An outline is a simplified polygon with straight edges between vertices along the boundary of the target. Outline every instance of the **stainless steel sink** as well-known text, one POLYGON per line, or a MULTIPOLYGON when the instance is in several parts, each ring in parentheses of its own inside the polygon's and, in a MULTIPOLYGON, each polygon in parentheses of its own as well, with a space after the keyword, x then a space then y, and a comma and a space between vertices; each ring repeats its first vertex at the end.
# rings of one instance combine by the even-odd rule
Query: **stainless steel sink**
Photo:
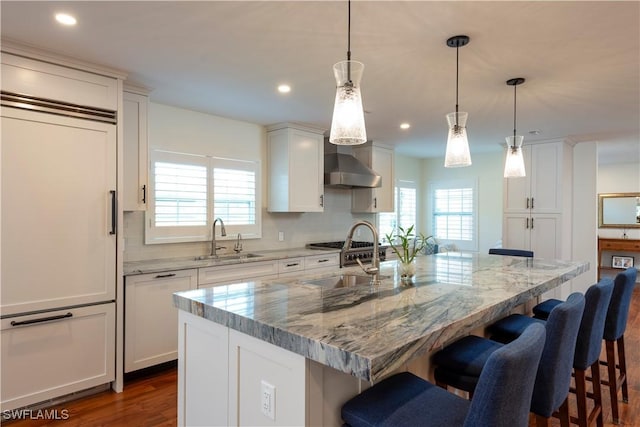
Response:
POLYGON ((197 261, 204 260, 218 260, 222 261, 227 260, 237 260, 255 258, 262 257, 263 255, 256 254, 250 253, 245 254, 223 255, 217 256, 205 255, 196 257, 193 259, 197 261))
MULTIPOLYGON (((368 285, 371 281, 371 277, 367 275, 351 274, 342 274, 342 275, 303 281, 303 283, 319 286, 329 289, 338 288, 354 287, 355 286, 368 285)), ((389 277, 387 276, 380 276, 380 280, 389 277)))

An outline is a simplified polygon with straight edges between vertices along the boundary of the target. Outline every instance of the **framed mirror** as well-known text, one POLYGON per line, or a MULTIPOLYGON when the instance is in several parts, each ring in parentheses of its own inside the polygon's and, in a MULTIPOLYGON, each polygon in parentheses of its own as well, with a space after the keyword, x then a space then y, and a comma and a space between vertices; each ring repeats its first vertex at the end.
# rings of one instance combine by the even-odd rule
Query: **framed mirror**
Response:
POLYGON ((640 228, 640 193, 611 193, 607 194, 598 194, 599 204, 599 228, 640 228))

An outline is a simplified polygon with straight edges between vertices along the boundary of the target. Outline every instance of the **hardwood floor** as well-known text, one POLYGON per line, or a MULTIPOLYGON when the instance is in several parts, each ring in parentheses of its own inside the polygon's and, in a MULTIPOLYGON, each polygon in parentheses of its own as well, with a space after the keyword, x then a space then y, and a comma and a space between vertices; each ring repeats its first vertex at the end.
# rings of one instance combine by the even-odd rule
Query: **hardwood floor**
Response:
MULTIPOLYGON (((79 427, 108 426, 175 426, 177 415, 177 369, 173 367, 165 370, 125 381, 124 393, 116 393, 107 391, 50 408, 68 411, 68 419, 55 421, 39 420, 19 420, 2 423, 12 427, 32 426, 36 427, 49 426, 79 427)), ((640 286, 635 286, 625 338, 627 357, 629 396, 629 404, 620 403, 620 426, 640 426, 640 286)), ((612 422, 607 388, 603 386, 604 418, 606 427, 615 426, 612 422)), ((571 401, 570 410, 575 413, 575 402, 571 401)), ((558 420, 553 419, 552 426, 559 426, 558 420)), ((530 426, 536 426, 532 419, 530 426)), ((603 368, 603 375, 607 375, 603 368)))

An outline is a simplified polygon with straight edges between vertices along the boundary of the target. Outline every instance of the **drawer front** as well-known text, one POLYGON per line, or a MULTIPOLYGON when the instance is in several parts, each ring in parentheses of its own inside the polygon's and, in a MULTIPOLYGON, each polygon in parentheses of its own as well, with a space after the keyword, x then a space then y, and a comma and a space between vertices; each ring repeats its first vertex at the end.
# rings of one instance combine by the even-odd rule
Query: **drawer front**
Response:
POLYGON ((289 258, 278 261, 278 271, 279 275, 284 274, 291 272, 303 271, 305 267, 304 257, 298 257, 296 258, 289 258))
POLYGON ((607 240, 599 242, 601 243, 601 249, 606 250, 634 251, 640 251, 640 241, 636 241, 632 240, 628 241, 605 241, 607 240))
POLYGON ((330 254, 317 255, 309 256, 305 257, 305 269, 308 270, 318 268, 335 267, 339 267, 339 260, 340 256, 339 253, 328 253, 330 254))
POLYGON ((1 344, 1 383, 0 394, 4 411, 40 402, 114 381, 115 363, 115 303, 110 303, 4 319, 2 319, 1 344), (57 316, 59 319, 21 325, 16 322, 40 320, 57 316))
POLYGON ((216 283, 232 283, 235 281, 258 277, 276 275, 278 274, 278 265, 276 261, 262 261, 258 262, 251 262, 212 267, 200 268, 198 272, 198 286, 216 283))

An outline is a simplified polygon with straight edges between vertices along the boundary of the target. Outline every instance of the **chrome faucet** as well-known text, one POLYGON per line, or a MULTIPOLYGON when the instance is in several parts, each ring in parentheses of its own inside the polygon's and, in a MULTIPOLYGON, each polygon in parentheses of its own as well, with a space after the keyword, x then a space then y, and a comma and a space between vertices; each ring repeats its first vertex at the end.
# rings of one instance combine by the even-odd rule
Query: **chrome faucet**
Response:
POLYGON ((356 228, 362 225, 370 229, 373 236, 373 254, 370 267, 365 267, 357 257, 356 260, 365 273, 371 276, 371 280, 370 284, 376 286, 380 284, 379 272, 380 266, 378 232, 373 224, 367 221, 359 220, 350 227, 343 248, 343 253, 347 253, 350 251, 354 232, 355 232, 356 228))
POLYGON ((239 254, 242 250, 243 249, 242 244, 242 240, 241 235, 242 234, 238 233, 236 242, 233 249, 235 252, 239 254))
POLYGON ((223 246, 219 247, 218 248, 216 244, 215 229, 216 224, 219 220, 220 223, 221 229, 221 236, 226 236, 226 231, 224 223, 221 218, 217 217, 214 221, 212 226, 212 230, 211 251, 210 256, 215 258, 217 257, 216 250, 226 248, 223 246))

